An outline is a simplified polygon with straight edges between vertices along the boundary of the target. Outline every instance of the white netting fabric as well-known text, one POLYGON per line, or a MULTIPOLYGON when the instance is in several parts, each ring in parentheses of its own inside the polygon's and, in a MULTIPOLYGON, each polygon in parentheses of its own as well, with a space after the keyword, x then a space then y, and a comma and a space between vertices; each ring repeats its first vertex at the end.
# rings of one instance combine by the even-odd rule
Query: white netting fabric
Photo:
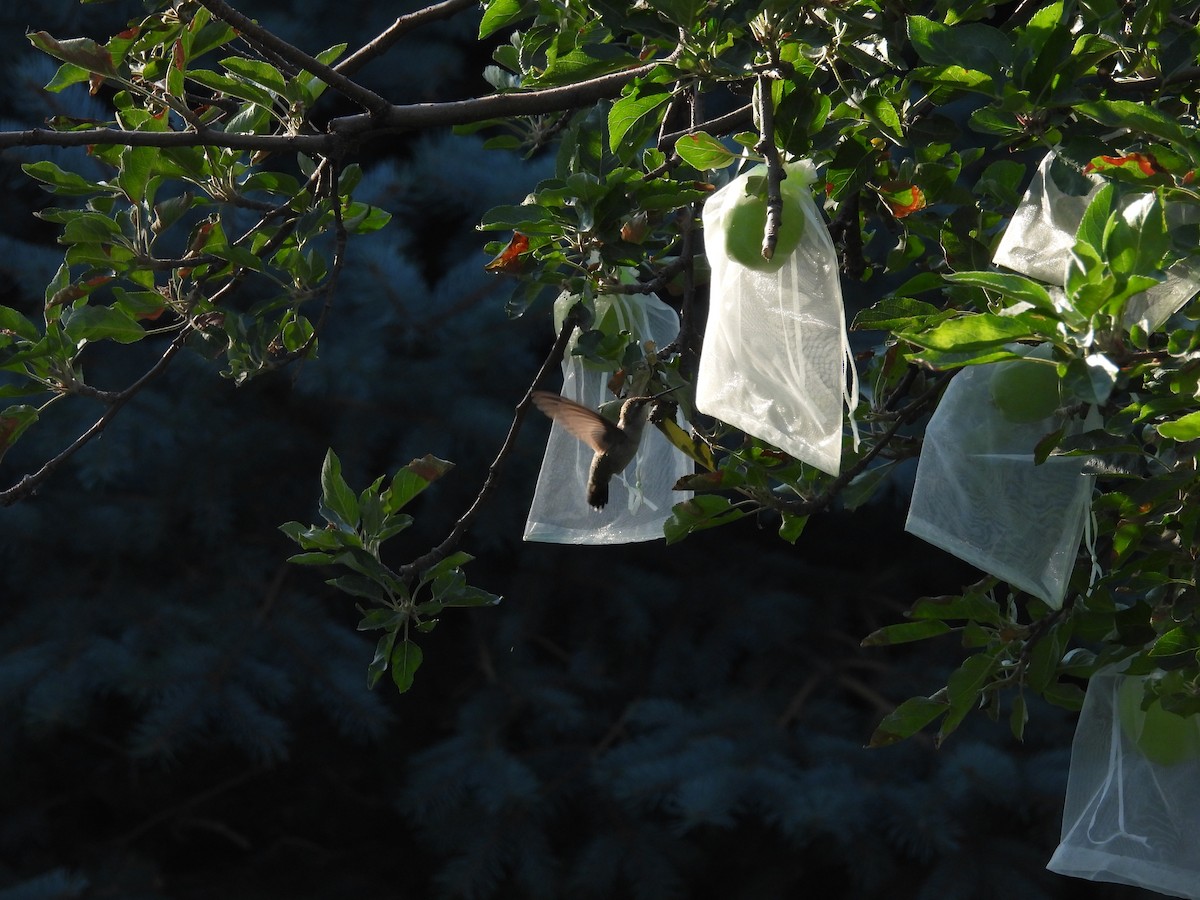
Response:
POLYGON ((761 271, 744 266, 727 255, 725 235, 732 210, 750 178, 763 178, 763 166, 741 175, 709 198, 703 210, 705 250, 711 269, 710 306, 697 380, 696 409, 772 444, 804 462, 836 476, 840 468, 843 402, 848 402, 852 411, 857 402, 857 381, 848 391, 846 385, 848 348, 836 252, 823 219, 808 191, 816 172, 809 161, 787 164, 783 188, 788 212, 800 207, 806 223, 798 245, 776 271, 761 271))
MULTIPOLYGON (((1042 161, 997 247, 992 261, 1034 279, 1061 287, 1065 284, 1067 267, 1079 225, 1088 205, 1105 181, 1099 175, 1086 176, 1092 187, 1084 194, 1070 194, 1060 187, 1054 172, 1066 169, 1068 164, 1050 152, 1042 161)), ((1200 261, 1181 260, 1168 269, 1166 281, 1130 298, 1124 310, 1123 323, 1126 328, 1138 323, 1145 331, 1155 331, 1200 290, 1200 261)), ((1186 216, 1195 215, 1190 205, 1170 204, 1167 208, 1168 221, 1181 225, 1186 216)), ((1132 217, 1137 213, 1138 204, 1149 202, 1150 195, 1132 199, 1123 212, 1132 217)), ((1066 178, 1061 171, 1058 179, 1066 178)))
POLYGON ((1090 513, 1093 478, 1083 473, 1083 458, 1053 457, 1035 466, 1032 452, 1038 441, 1061 425, 1057 414, 1029 423, 1012 422, 998 409, 991 395, 991 382, 1007 363, 967 367, 952 380, 928 425, 919 461, 906 530, 1057 608, 1061 605, 1090 513))
MULTIPOLYGON (((692 463, 651 424, 646 426, 640 448, 633 462, 610 482, 610 500, 601 511, 588 506, 584 490, 594 452, 555 422, 552 427, 523 536, 526 541, 575 544, 610 544, 652 540, 663 537, 663 525, 671 513, 672 505, 690 499, 691 493, 672 491, 676 481, 692 472, 692 463)), ((677 314, 654 296, 608 295, 596 299, 596 319, 615 314, 619 330, 629 330, 637 341, 653 341, 660 348, 675 339, 680 325, 677 314)), ((593 409, 614 399, 607 387, 612 373, 590 368, 580 357, 567 354, 562 364, 564 381, 561 394, 593 409)))
POLYGON ((1200 900, 1200 736, 1195 716, 1185 721, 1158 709, 1158 724, 1167 728, 1157 736, 1144 733, 1153 714, 1139 714, 1142 681, 1109 668, 1091 677, 1073 743, 1060 844, 1046 867, 1056 873, 1090 880, 1128 884, 1166 894, 1200 900))

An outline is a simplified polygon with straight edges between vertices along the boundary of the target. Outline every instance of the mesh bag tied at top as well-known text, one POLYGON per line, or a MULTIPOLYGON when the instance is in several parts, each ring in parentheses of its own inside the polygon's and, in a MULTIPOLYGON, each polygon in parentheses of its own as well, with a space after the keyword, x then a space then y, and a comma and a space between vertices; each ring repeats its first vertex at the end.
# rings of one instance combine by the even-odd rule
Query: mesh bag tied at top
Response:
MULTIPOLYGON (((555 421, 552 426, 524 533, 526 541, 575 544, 612 544, 662 539, 663 527, 671 512, 672 505, 690 499, 691 493, 672 490, 679 479, 692 473, 692 462, 652 425, 646 425, 636 459, 610 482, 610 499, 602 511, 591 508, 585 499, 585 487, 594 452, 555 421)), ((617 329, 628 331, 637 342, 652 341, 661 348, 676 338, 680 326, 676 312, 653 296, 605 295, 595 299, 596 320, 615 315, 617 329)), ((594 410, 614 398, 607 386, 613 373, 594 368, 569 352, 571 344, 562 364, 563 378, 562 395, 594 410)), ((564 316, 574 298, 564 297, 556 307, 564 316)))
POLYGON ((709 198, 703 209, 705 252, 711 268, 710 305, 696 385, 696 409, 778 447, 799 460, 835 476, 840 471, 843 403, 857 404, 857 381, 848 392, 846 386, 848 349, 837 256, 824 221, 808 190, 817 173, 809 161, 785 164, 785 217, 800 211, 805 223, 799 243, 774 272, 750 268, 730 257, 725 244, 733 208, 746 192, 751 178, 764 179, 765 166, 740 175, 709 198))

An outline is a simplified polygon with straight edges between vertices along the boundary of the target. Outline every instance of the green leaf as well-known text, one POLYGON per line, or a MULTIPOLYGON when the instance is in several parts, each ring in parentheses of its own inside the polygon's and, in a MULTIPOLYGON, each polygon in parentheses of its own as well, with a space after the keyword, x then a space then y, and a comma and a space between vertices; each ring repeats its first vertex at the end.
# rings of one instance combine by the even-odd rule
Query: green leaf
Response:
POLYGON ((333 554, 317 551, 312 551, 293 555, 289 557, 287 561, 294 564, 303 565, 325 565, 332 564, 335 558, 333 554))
POLYGON ((888 746, 910 737, 918 732, 948 710, 948 705, 944 700, 922 697, 915 697, 905 701, 882 720, 871 737, 868 746, 874 748, 888 746))
POLYGON ((483 231, 511 229, 525 235, 556 234, 563 232, 563 225, 552 210, 535 203, 527 203, 520 205, 511 205, 492 208, 484 215, 478 228, 483 231))
POLYGON ((1032 328, 1019 316, 1001 316, 989 313, 967 315, 945 321, 928 330, 917 333, 904 333, 897 336, 919 346, 939 351, 956 352, 993 348, 1008 343, 1037 336, 1032 328))
POLYGON ((961 596, 951 595, 947 596, 925 597, 916 602, 908 614, 915 619, 968 620, 998 625, 1002 621, 997 603, 985 593, 967 593, 961 596))
POLYGON ((1056 308, 1049 292, 1039 283, 1021 275, 984 271, 965 271, 945 275, 945 279, 953 283, 978 287, 998 293, 1010 301, 1028 303, 1037 308, 1056 313, 1056 308))
POLYGON ((117 181, 127 199, 132 203, 139 203, 146 199, 147 185, 154 171, 160 152, 158 148, 150 147, 127 146, 122 148, 120 156, 121 166, 117 181))
MULTIPOLYGON (((913 331, 927 327, 930 322, 944 319, 954 315, 953 311, 943 311, 933 304, 903 296, 893 296, 884 298, 870 308, 862 310, 857 314, 852 325, 852 330, 866 330, 913 331)), ((938 276, 934 276, 940 285, 942 279, 938 276)))
POLYGON ((1029 663, 1026 673, 1026 681, 1033 690, 1041 694, 1057 675, 1058 666, 1061 661, 1066 640, 1069 634, 1057 623, 1046 632, 1028 652, 1029 656, 1029 663))
POLYGON ((389 514, 397 512, 432 483, 446 474, 454 467, 452 463, 428 454, 420 459, 415 459, 395 474, 390 487, 384 494, 385 508, 389 514))
POLYGON ((898 114, 894 105, 888 99, 876 94, 867 94, 860 102, 860 108, 864 115, 889 138, 899 141, 904 139, 903 128, 898 114))
POLYGON ((949 27, 920 15, 913 15, 908 17, 908 34, 913 48, 924 63, 934 66, 948 66, 955 65, 985 73, 998 80, 1012 59, 1012 46, 1007 36, 997 28, 976 23, 949 27))
POLYGON ((639 94, 622 97, 613 104, 608 115, 608 125, 610 149, 615 153, 626 135, 635 125, 668 102, 672 96, 668 88, 661 85, 650 85, 648 90, 644 88, 639 94))
POLYGON ((489 0, 480 23, 478 36, 480 40, 488 37, 497 31, 533 13, 536 6, 532 4, 527 4, 521 0, 489 0))
POLYGON ((412 687, 416 672, 423 660, 423 653, 420 647, 410 640, 406 639, 395 646, 391 656, 392 678, 400 693, 405 693, 412 687))
POLYGON ((799 516, 785 512, 782 515, 782 521, 779 530, 779 536, 789 543, 794 544, 804 530, 809 518, 808 516, 799 516))
POLYGON ((727 498, 708 494, 696 496, 689 500, 673 506, 671 516, 664 524, 664 535, 668 545, 683 540, 689 533, 723 525, 745 516, 744 510, 734 507, 727 498))
POLYGON ((326 511, 335 514, 341 521, 333 524, 343 524, 352 529, 358 525, 359 513, 357 497, 342 477, 340 461, 335 453, 329 449, 323 463, 321 475, 322 503, 326 511))
POLYGON ((1159 637, 1148 652, 1151 657, 1161 657, 1193 652, 1200 648, 1200 643, 1195 634, 1181 626, 1172 629, 1159 637))
MULTIPOLYGON (((327 580, 327 584, 349 595, 382 603, 386 598, 386 593, 378 583, 364 576, 353 574, 348 574, 327 580)), ((360 626, 359 630, 363 630, 360 626)))
POLYGON ((73 172, 67 172, 48 160, 24 164, 20 167, 25 173, 49 186, 50 192, 65 196, 87 196, 112 190, 105 186, 92 182, 73 172))
POLYGON ((391 631, 384 634, 377 643, 375 654, 372 662, 368 668, 368 689, 373 689, 388 666, 397 635, 396 631, 391 631))
POLYGON ((978 705, 981 693, 990 681, 998 665, 996 658, 986 653, 979 653, 967 658, 949 678, 947 686, 947 695, 950 705, 950 710, 939 732, 938 739, 939 743, 956 729, 968 712, 978 705))
POLYGON ((146 333, 142 326, 126 312, 116 307, 94 306, 87 305, 63 315, 64 333, 74 346, 80 346, 86 342, 96 342, 104 340, 113 340, 119 343, 133 343, 145 337, 146 333))
POLYGON ((266 62, 236 56, 223 59, 219 63, 235 77, 259 86, 276 96, 285 95, 287 83, 280 71, 274 66, 266 62))
POLYGON ((45 86, 45 90, 56 93, 60 92, 67 87, 77 83, 88 82, 92 74, 86 69, 71 63, 62 63, 53 77, 45 86))
POLYGON ((862 640, 861 645, 865 647, 890 645, 913 642, 939 636, 953 630, 944 622, 934 618, 885 626, 875 631, 862 640))
POLYGON ((1185 131, 1178 118, 1171 116, 1143 103, 1125 100, 1097 100, 1074 104, 1075 111, 1109 127, 1127 129, 1161 138, 1186 150, 1194 162, 1200 157, 1200 150, 1192 139, 1192 132, 1185 131))
POLYGON ((1012 733, 1019 741, 1023 741, 1024 731, 1029 718, 1028 714, 1027 705, 1023 693, 1019 692, 1014 698, 1009 720, 1010 728, 1012 733))
POLYGON ((38 419, 39 413, 37 408, 22 404, 5 408, 0 414, 0 459, 9 448, 14 445, 24 431, 38 419))
POLYGON ((1162 423, 1156 426, 1157 431, 1164 437, 1179 442, 1195 440, 1200 437, 1200 411, 1195 411, 1171 422, 1162 423))
POLYGON ((887 480, 892 468, 897 461, 892 460, 865 470, 855 477, 840 493, 840 498, 845 509, 852 511, 866 503, 887 480))
POLYGON ((724 168, 738 161, 740 157, 731 151, 717 139, 702 131, 685 135, 678 139, 674 149, 685 162, 700 171, 724 168))
POLYGON ((259 86, 206 69, 198 69, 186 73, 189 79, 220 93, 253 103, 265 109, 271 109, 274 104, 274 97, 259 86))
POLYGON ((111 53, 90 38, 80 38, 57 40, 45 31, 30 32, 26 36, 33 45, 44 52, 62 61, 76 65, 88 71, 105 75, 115 74, 111 53))

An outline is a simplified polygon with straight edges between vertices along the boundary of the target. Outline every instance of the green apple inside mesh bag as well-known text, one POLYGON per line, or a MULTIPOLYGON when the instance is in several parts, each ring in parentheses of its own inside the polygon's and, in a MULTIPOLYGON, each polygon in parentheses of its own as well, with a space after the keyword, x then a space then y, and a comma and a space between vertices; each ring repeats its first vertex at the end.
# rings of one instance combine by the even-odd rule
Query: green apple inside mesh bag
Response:
POLYGON ((1143 676, 1127 676, 1112 666, 1091 676, 1072 747, 1060 842, 1046 868, 1066 876, 1132 885, 1168 895, 1200 899, 1200 723, 1195 716, 1184 719, 1153 705, 1142 712, 1143 676))
POLYGON ((760 166, 733 179, 709 198, 703 210, 704 246, 711 271, 709 312, 696 384, 696 408, 769 443, 831 475, 839 472, 843 434, 842 404, 856 405, 857 387, 851 362, 851 388, 846 385, 848 349, 837 256, 825 222, 810 193, 817 172, 809 161, 787 163, 781 189, 784 201, 782 225, 774 256, 768 261, 761 258, 765 219, 765 167, 760 166))
POLYGON ((1048 344, 1032 349, 1016 345, 1010 349, 1029 355, 1029 359, 966 367, 953 378, 927 428, 918 465, 906 530, 1051 605, 1060 608, 1090 511, 1093 477, 1083 473, 1084 459, 1053 456, 1040 465, 1034 464, 1033 449, 1045 435, 1064 425, 1071 431, 1081 431, 1085 423, 1061 418, 1057 379, 1048 344))

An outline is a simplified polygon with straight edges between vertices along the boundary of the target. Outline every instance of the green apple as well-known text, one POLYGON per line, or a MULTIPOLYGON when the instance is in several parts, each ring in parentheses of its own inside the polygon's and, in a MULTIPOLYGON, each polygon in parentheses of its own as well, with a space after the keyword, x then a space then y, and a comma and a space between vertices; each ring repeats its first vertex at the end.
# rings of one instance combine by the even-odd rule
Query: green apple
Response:
POLYGON ((1151 762, 1164 766, 1171 766, 1200 758, 1200 716, 1181 716, 1163 709, 1159 701, 1155 700, 1146 711, 1141 708, 1145 676, 1126 676, 1118 691, 1118 717, 1123 732, 1151 762))
POLYGON ((799 243, 804 233, 805 213, 801 200, 805 189, 798 178, 784 180, 780 185, 783 202, 782 220, 774 253, 769 261, 761 255, 766 226, 767 206, 767 179, 765 167, 757 167, 741 183, 741 188, 729 212, 725 227, 725 249, 729 257, 744 266, 760 271, 772 272, 779 270, 799 243), (796 184, 789 185, 789 180, 796 180, 796 184))
POLYGON ((1032 423, 1048 417, 1060 406, 1060 384, 1055 365, 1051 361, 1017 360, 995 364, 997 368, 990 381, 990 397, 1005 418, 1015 423, 1032 423))

